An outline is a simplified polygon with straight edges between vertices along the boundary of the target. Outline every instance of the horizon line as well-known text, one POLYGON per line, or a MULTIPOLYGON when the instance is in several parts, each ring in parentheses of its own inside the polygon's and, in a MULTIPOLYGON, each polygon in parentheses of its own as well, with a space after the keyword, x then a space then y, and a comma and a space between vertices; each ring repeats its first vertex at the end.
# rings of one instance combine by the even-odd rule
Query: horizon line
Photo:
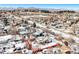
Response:
POLYGON ((0 4, 0 8, 5 8, 3 7, 10 8, 29 8, 34 7, 32 8, 37 8, 50 9, 61 9, 74 10, 79 10, 79 4, 0 4))

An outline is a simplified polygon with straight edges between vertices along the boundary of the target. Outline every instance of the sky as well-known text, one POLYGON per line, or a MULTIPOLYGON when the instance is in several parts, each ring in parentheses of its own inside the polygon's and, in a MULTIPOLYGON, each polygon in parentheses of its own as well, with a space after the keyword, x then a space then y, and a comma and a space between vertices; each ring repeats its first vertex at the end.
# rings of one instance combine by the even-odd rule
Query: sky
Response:
POLYGON ((49 8, 60 9, 64 9, 75 10, 79 10, 79 4, 0 4, 0 7, 14 7, 12 8, 20 7, 29 8, 29 7, 42 8, 49 8))

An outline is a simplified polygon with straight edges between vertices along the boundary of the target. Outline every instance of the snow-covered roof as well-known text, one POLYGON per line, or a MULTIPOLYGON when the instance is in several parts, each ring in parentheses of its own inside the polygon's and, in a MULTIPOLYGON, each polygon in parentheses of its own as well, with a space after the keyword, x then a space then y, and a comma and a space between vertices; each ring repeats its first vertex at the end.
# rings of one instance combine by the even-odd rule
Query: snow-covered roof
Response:
POLYGON ((13 37, 11 36, 13 35, 7 35, 5 36, 0 36, 0 43, 5 42, 13 37))

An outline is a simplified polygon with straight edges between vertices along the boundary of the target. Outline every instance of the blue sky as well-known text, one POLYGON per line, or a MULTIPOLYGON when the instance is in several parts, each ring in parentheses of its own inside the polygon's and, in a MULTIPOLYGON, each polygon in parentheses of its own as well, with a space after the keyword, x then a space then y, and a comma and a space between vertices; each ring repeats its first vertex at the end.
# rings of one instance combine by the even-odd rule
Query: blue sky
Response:
POLYGON ((0 7, 23 7, 27 8, 31 7, 40 8, 48 8, 61 9, 68 9, 79 10, 79 4, 0 4, 0 7))

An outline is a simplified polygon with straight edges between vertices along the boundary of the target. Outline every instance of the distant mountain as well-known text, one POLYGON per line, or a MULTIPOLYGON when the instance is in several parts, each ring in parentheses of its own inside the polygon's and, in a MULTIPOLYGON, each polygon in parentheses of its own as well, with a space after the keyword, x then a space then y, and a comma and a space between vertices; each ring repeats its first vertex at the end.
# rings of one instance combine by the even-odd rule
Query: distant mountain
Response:
MULTIPOLYGON (((20 11, 24 11, 28 12, 26 11, 35 12, 40 12, 38 11, 42 12, 47 13, 60 12, 58 13, 67 12, 76 12, 73 10, 61 9, 55 9, 49 8, 51 9, 45 8, 38 8, 32 7, 26 8, 20 7, 16 8, 8 7, 0 7, 0 10, 16 10, 20 11)), ((77 12, 78 12, 78 11, 77 10, 77 12)))
POLYGON ((0 10, 15 10, 17 8, 7 7, 0 7, 0 10))

